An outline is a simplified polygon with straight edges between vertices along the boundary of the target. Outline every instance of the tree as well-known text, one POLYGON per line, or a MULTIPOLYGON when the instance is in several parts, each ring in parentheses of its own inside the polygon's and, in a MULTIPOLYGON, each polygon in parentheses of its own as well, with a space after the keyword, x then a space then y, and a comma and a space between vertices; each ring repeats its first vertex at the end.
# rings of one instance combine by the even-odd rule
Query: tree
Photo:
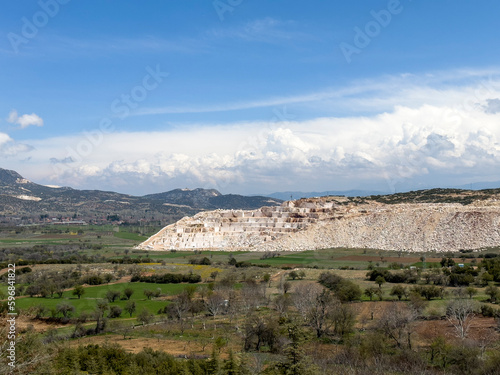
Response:
POLYGON ((477 307, 477 302, 472 300, 462 299, 458 299, 450 302, 447 307, 446 312, 446 316, 448 320, 455 328, 457 332, 457 336, 462 339, 466 338, 469 330, 474 319, 476 315, 477 307))
POLYGON ((125 310, 128 314, 129 312, 130 318, 132 315, 136 310, 136 305, 134 301, 128 301, 125 307, 125 310))
POLYGON ((147 324, 151 323, 154 319, 154 315, 148 310, 147 309, 143 309, 139 314, 137 317, 137 321, 138 321, 144 325, 147 324))
POLYGON ((119 318, 122 313, 122 309, 118 306, 111 306, 108 315, 109 318, 119 318))
POLYGON ((362 291, 360 287, 354 282, 350 280, 344 280, 333 290, 336 297, 342 302, 349 302, 361 299, 362 291))
POLYGON ((370 288, 365 289, 364 293, 372 302, 373 297, 376 293, 376 291, 377 289, 373 287, 368 287, 370 288))
POLYGON ((314 329, 318 338, 322 337, 329 329, 333 323, 332 318, 333 309, 334 310, 341 304, 333 295, 330 291, 313 284, 311 284, 295 288, 294 301, 295 305, 308 325, 314 329))
POLYGON ((490 285, 486 288, 485 293, 490 296, 489 301, 493 303, 497 302, 500 298, 500 292, 499 288, 493 285, 490 285))
POLYGON ((215 318, 222 310, 224 306, 225 302, 225 301, 224 297, 219 293, 215 292, 210 294, 207 298, 205 302, 205 306, 209 314, 215 318))
POLYGON ((85 288, 81 285, 76 285, 72 293, 74 295, 76 295, 80 300, 81 296, 85 293, 85 288))
POLYGON ((104 275, 104 279, 106 283, 109 283, 112 279, 113 281, 113 275, 111 273, 107 273, 104 275))
POLYGON ((279 283, 278 288, 281 293, 285 294, 289 291, 290 291, 292 285, 288 280, 287 282, 282 274, 279 283))
POLYGON ((296 280, 299 276, 299 274, 295 271, 291 271, 288 275, 292 280, 296 280))
POLYGON ((134 290, 130 288, 125 288, 123 292, 124 296, 127 300, 131 300, 130 299, 134 292, 134 290))
POLYGON ((107 321, 104 315, 105 313, 109 308, 108 302, 104 300, 101 299, 96 301, 96 307, 93 313, 93 316, 96 321, 95 333, 98 334, 104 330, 106 326, 107 321))
POLYGON ((375 278, 375 283, 378 284, 379 288, 381 288, 381 285, 385 283, 386 281, 384 277, 382 276, 377 276, 376 280, 375 278))
POLYGON ((184 292, 176 296, 176 298, 168 305, 166 307, 163 311, 165 311, 171 319, 175 319, 180 322, 181 333, 185 332, 184 331, 184 316, 189 310, 191 306, 192 302, 189 298, 188 293, 184 292))
POLYGON ((431 285, 423 286, 419 285, 412 288, 412 291, 416 294, 417 294, 423 297, 427 300, 431 300, 433 298, 442 297, 443 293, 443 289, 435 285, 431 285))
POLYGON ((346 304, 338 304, 331 314, 334 326, 334 331, 337 335, 342 336, 352 332, 356 319, 355 320, 356 315, 354 311, 350 305, 346 304))
POLYGON ((285 356, 284 360, 274 364, 274 371, 268 373, 273 374, 296 375, 315 375, 319 374, 318 369, 308 361, 303 348, 306 336, 298 324, 291 323, 286 327, 288 336, 287 338, 290 343, 287 346, 284 351, 285 356))
POLYGON ((56 284, 56 288, 55 293, 59 296, 57 297, 62 298, 62 296, 64 292, 64 287, 62 283, 60 282, 56 284))
POLYGON ((359 286, 351 280, 347 280, 335 274, 328 272, 323 272, 319 277, 318 282, 329 289, 333 291, 338 299, 343 302, 347 302, 357 300, 361 298, 363 292, 359 286))
POLYGON ((40 294, 40 288, 38 285, 32 284, 26 288, 25 293, 31 297, 33 297, 36 295, 40 294))
POLYGON ((75 310, 75 307, 67 303, 64 302, 59 304, 56 307, 56 311, 61 314, 62 314, 64 318, 69 318, 75 310))
POLYGON ((145 289, 143 292, 144 294, 147 298, 149 300, 152 298, 155 293, 155 292, 149 289, 145 289))
POLYGON ((110 303, 115 301, 116 299, 120 297, 120 292, 115 290, 108 290, 106 294, 106 298, 110 303))
POLYGON ((268 346, 272 352, 276 350, 279 343, 279 326, 276 320, 269 316, 266 317, 254 315, 249 315, 246 319, 245 323, 244 340, 244 349, 247 351, 253 349, 259 351, 262 346, 268 346))
POLYGON ((400 285, 396 285, 391 289, 390 294, 390 295, 394 296, 398 296, 397 297, 400 302, 401 298, 405 295, 405 287, 404 287, 400 285))
POLYGON ((244 282, 240 292, 241 296, 242 304, 243 307, 247 312, 258 307, 265 299, 265 286, 259 283, 256 283, 254 280, 250 279, 244 282))
POLYGON ((466 292, 469 296, 470 299, 472 299, 472 297, 478 293, 478 290, 476 288, 472 287, 471 288, 470 286, 466 288, 466 292))
POLYGON ((218 271, 214 271, 210 273, 210 276, 215 283, 215 281, 219 273, 218 271))
POLYGON ((53 295, 56 291, 57 287, 55 283, 51 280, 48 280, 41 285, 41 289, 40 290, 42 297, 46 298, 49 294, 52 298, 53 296, 53 295))
POLYGON ((263 282, 264 282, 270 286, 271 276, 269 273, 267 273, 263 275, 263 282))
POLYGON ((388 337, 393 340, 398 348, 406 348, 411 349, 411 335, 413 331, 412 323, 416 320, 417 315, 416 310, 412 309, 401 303, 393 302, 385 311, 378 323, 378 328, 388 337))
POLYGON ((39 319, 47 313, 47 308, 46 306, 42 304, 40 304, 33 306, 30 310, 32 311, 35 316, 35 319, 39 319))
POLYGON ((240 373, 238 364, 236 360, 233 352, 231 348, 229 351, 229 356, 227 361, 225 361, 223 368, 225 372, 224 373, 228 375, 239 375, 240 373))
POLYGON ((288 309, 291 304, 291 299, 289 295, 287 294, 283 294, 285 295, 279 295, 274 299, 273 304, 276 310, 279 314, 281 316, 285 315, 287 313, 288 309))

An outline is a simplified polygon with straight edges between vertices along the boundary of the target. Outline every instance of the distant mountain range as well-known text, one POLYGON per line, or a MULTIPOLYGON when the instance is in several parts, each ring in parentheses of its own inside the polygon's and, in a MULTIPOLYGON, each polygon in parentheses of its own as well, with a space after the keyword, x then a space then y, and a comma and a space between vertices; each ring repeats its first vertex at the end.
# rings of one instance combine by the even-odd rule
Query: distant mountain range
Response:
POLYGON ((69 218, 99 223, 109 220, 109 215, 114 220, 133 222, 142 221, 158 221, 162 224, 173 222, 185 216, 193 215, 201 211, 219 209, 254 209, 264 206, 280 205, 282 201, 278 199, 260 196, 224 195, 214 189, 179 189, 157 194, 152 194, 140 197, 113 192, 96 190, 79 190, 68 187, 53 187, 37 184, 26 179, 17 172, 0 168, 0 216, 3 216, 4 222, 13 222, 34 223, 53 218, 69 218))
MULTIPOLYGON (((391 195, 387 192, 360 190, 310 192, 290 191, 273 193, 266 196, 247 196, 231 194, 223 194, 213 189, 177 189, 161 193, 142 196, 135 196, 108 191, 92 190, 80 190, 69 187, 61 187, 45 186, 29 181, 15 171, 0 168, 0 223, 32 223, 49 222, 55 218, 59 220, 83 220, 89 223, 103 223, 111 220, 134 223, 155 221, 160 225, 172 223, 185 216, 190 216, 202 211, 221 209, 257 209, 263 206, 279 205, 285 200, 325 196, 331 195, 351 197, 364 197, 378 195, 391 195)), ((460 187, 467 190, 475 190, 500 187, 500 182, 483 182, 460 187)), ((400 196, 396 193, 395 197, 399 200, 400 196)))

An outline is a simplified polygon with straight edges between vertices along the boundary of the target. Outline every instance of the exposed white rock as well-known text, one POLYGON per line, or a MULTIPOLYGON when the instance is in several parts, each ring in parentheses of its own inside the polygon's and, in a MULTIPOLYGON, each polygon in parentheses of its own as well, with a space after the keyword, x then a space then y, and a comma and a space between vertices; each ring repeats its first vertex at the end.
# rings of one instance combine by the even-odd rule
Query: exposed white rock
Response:
POLYGON ((286 202, 277 207, 263 207, 257 210, 219 210, 200 213, 192 217, 186 217, 174 224, 167 226, 139 246, 140 249, 157 250, 197 250, 204 249, 234 251, 239 250, 266 251, 298 251, 333 247, 370 248, 409 251, 455 251, 461 249, 476 249, 500 245, 500 203, 495 200, 479 201, 471 205, 419 203, 413 204, 395 204, 387 205, 375 202, 355 204, 342 197, 325 197, 286 202))
POLYGON ((20 195, 16 196, 16 198, 24 200, 37 201, 41 201, 42 199, 43 198, 33 196, 23 195, 20 195))

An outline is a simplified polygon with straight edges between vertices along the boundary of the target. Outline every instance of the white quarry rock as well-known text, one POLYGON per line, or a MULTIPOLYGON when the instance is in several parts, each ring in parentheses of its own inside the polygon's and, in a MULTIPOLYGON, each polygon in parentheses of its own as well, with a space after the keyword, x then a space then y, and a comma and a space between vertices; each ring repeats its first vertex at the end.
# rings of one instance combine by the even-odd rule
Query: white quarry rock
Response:
POLYGON ((200 213, 192 217, 186 217, 175 223, 166 227, 138 246, 139 249, 158 250, 220 250, 231 251, 240 250, 263 251, 298 251, 337 247, 360 248, 371 248, 388 250, 417 251, 456 251, 462 249, 476 249, 500 245, 500 203, 494 199, 478 202, 468 205, 441 203, 392 204, 388 205, 375 202, 355 204, 342 197, 325 197, 304 199, 284 203, 277 207, 263 207, 257 210, 219 210, 200 213))
POLYGON ((20 195, 16 196, 16 198, 24 200, 37 201, 41 201, 42 199, 43 198, 33 196, 23 195, 20 195))

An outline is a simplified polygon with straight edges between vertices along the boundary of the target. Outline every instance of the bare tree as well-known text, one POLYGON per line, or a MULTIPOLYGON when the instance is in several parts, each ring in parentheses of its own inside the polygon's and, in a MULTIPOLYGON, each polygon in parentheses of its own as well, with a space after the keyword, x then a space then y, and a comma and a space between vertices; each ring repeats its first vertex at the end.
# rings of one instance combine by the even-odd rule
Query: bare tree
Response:
POLYGON ((283 294, 285 295, 279 295, 274 299, 273 303, 274 307, 281 317, 287 313, 288 309, 291 304, 291 299, 288 294, 283 294))
POLYGON ((256 308, 265 300, 265 285, 259 284, 252 280, 245 282, 241 290, 241 297, 242 305, 246 312, 247 312, 256 308))
POLYGON ((318 295, 325 289, 319 285, 315 283, 308 283, 306 284, 300 284, 294 288, 293 297, 293 303, 301 315, 305 318, 310 307, 313 304, 316 297, 318 295))
POLYGON ((477 302, 473 300, 467 299, 457 299, 450 302, 447 307, 446 314, 448 320, 455 328, 457 332, 457 336, 463 339, 466 337, 473 321, 476 315, 477 307, 477 302))
POLYGON ((318 338, 324 335, 329 329, 333 323, 333 313, 340 305, 340 301, 337 300, 330 291, 316 284, 305 284, 295 288, 294 299, 294 304, 301 314, 307 324, 316 331, 316 334, 318 338))
POLYGON ((225 300, 223 296, 219 293, 213 293, 208 296, 208 297, 205 302, 205 304, 206 308, 210 315, 214 317, 214 318, 221 312, 224 307, 225 303, 225 300))
POLYGON ((181 333, 183 333, 185 328, 184 321, 185 314, 188 312, 192 304, 192 302, 189 298, 188 294, 185 291, 176 297, 172 302, 172 303, 167 306, 166 310, 169 317, 178 321, 180 325, 181 333))
POLYGON ((413 331, 412 323, 417 319, 417 310, 410 308, 403 304, 394 302, 387 308, 378 323, 378 327, 385 335, 393 340, 399 349, 406 347, 411 349, 411 335, 413 331))
POLYGON ((286 275, 281 275, 278 287, 279 291, 283 294, 286 294, 291 288, 292 284, 288 281, 286 281, 285 276, 286 275))

